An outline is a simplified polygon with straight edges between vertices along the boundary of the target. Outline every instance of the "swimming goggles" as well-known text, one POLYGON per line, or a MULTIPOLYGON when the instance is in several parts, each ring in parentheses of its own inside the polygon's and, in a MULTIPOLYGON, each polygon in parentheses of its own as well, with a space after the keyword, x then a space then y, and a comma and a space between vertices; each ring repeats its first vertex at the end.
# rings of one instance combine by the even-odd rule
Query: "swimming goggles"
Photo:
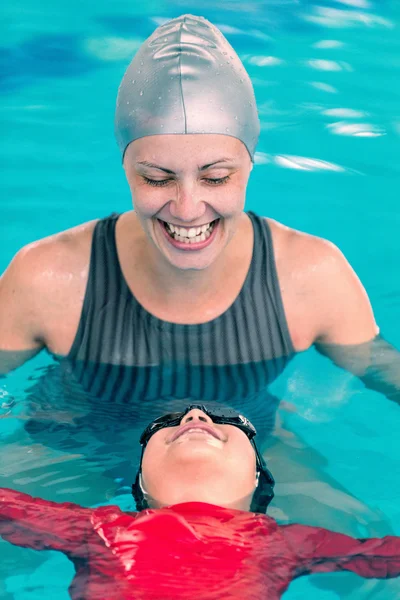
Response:
POLYGON ((237 427, 245 433, 253 447, 256 457, 256 466, 258 477, 258 484, 253 495, 250 510, 253 512, 258 512, 265 513, 269 504, 274 496, 273 488, 275 483, 274 479, 267 467, 264 459, 256 446, 254 439, 256 435, 256 429, 248 419, 231 408, 225 407, 209 407, 203 404, 194 404, 187 407, 184 411, 171 413, 162 416, 156 419, 146 427, 140 438, 140 443, 142 447, 142 452, 139 470, 137 474, 135 482, 132 487, 132 493, 135 499, 138 511, 149 507, 144 497, 140 481, 141 467, 143 455, 147 444, 152 436, 158 431, 167 427, 174 427, 179 425, 186 414, 194 409, 198 409, 205 413, 215 424, 230 425, 237 427))

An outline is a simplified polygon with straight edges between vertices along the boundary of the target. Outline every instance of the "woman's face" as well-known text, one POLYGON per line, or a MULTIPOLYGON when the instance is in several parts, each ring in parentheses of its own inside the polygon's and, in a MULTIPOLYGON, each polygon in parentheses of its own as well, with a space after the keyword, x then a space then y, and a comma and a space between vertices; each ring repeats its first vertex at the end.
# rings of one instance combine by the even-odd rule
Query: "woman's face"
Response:
POLYGON ((235 426, 214 424, 210 417, 198 409, 193 409, 183 417, 179 426, 160 429, 150 439, 145 450, 142 463, 142 484, 148 495, 153 499, 156 506, 168 505, 191 501, 201 501, 223 506, 230 506, 248 511, 256 484, 256 459, 254 450, 245 433, 235 426))
POLYGON ((129 145, 125 154, 124 166, 131 191, 136 214, 148 238, 165 259, 175 268, 200 270, 208 267, 218 256, 237 232, 240 219, 244 208, 246 187, 252 164, 246 148, 242 142, 230 136, 211 134, 195 134, 175 135, 149 136, 136 140, 129 145))

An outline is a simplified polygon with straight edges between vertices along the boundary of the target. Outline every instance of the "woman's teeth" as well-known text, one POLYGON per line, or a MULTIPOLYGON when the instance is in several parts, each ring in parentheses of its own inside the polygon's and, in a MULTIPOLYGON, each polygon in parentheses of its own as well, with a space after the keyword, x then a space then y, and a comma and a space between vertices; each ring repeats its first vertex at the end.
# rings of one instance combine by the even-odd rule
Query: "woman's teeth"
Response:
POLYGON ((194 228, 187 228, 179 227, 169 223, 165 222, 165 227, 170 236, 174 239, 179 242, 188 243, 196 243, 204 241, 210 236, 214 227, 216 220, 200 227, 194 228))

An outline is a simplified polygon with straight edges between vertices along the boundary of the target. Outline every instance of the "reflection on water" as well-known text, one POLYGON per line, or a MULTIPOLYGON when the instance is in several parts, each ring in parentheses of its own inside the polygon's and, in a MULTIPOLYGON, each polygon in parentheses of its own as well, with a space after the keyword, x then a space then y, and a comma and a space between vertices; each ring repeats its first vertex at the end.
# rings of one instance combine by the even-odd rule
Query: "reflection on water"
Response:
POLYGON ((255 164, 267 164, 271 163, 281 167, 299 170, 314 171, 329 171, 342 172, 346 169, 342 167, 329 162, 316 159, 298 156, 283 155, 271 156, 262 152, 256 152, 255 157, 255 164))
POLYGON ((379 137, 386 134, 384 130, 372 124, 361 123, 335 122, 337 123, 330 124, 326 127, 333 133, 339 135, 345 135, 359 137, 379 137))

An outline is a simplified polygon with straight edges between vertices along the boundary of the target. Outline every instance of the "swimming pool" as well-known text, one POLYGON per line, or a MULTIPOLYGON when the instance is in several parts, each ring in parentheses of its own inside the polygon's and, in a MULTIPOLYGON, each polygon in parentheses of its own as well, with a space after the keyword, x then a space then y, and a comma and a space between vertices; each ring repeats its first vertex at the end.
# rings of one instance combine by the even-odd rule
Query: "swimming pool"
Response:
MULTIPOLYGON (((331 239, 344 251, 368 290, 382 333, 400 348, 398 265, 398 216, 400 113, 399 42, 400 9, 395 1, 375 2, 364 0, 282 2, 203 2, 202 15, 219 25, 240 55, 255 84, 262 125, 262 135, 248 193, 247 207, 292 226, 331 239)), ((3 36, 2 117, 6 140, 1 157, 5 167, 3 180, 0 265, 1 271, 23 244, 90 219, 130 208, 130 199, 113 136, 113 115, 117 85, 135 49, 160 21, 185 12, 197 12, 189 2, 149 2, 146 7, 124 2, 87 4, 75 2, 39 5, 25 1, 16 8, 8 5, 3 36)), ((285 414, 296 433, 325 458, 324 470, 365 503, 382 511, 389 526, 400 535, 400 480, 398 435, 399 409, 310 351, 297 357, 272 390, 294 406, 297 411, 285 414)), ((0 383, 4 417, 1 422, 0 483, 51 499, 72 501, 88 504, 117 500, 129 507, 130 499, 123 485, 108 476, 100 459, 89 464, 80 458, 80 440, 65 450, 33 444, 23 428, 27 391, 51 361, 44 354, 0 383)), ((1 543, 0 598, 65 598, 71 571, 68 561, 56 555, 49 557, 1 543)), ((284 598, 336 598, 331 591, 318 589, 311 578, 294 582, 284 598)), ((393 589, 382 587, 379 598, 393 598, 393 589)), ((61 400, 58 414, 52 417, 63 419, 61 400)), ((111 453, 117 440, 109 439, 111 453)), ((350 585, 349 576, 345 576, 343 586, 350 585)))

